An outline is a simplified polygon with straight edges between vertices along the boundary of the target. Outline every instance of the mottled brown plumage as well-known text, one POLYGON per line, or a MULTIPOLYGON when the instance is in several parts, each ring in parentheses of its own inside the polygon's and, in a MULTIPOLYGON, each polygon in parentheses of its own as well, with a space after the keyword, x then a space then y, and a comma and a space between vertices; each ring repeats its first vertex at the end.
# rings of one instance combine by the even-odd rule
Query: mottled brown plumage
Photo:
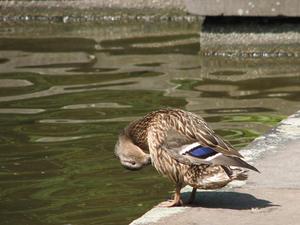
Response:
MULTIPOLYGON (((248 168, 257 171, 257 169, 243 161, 239 152, 215 133, 206 123, 202 118, 193 113, 178 109, 162 109, 148 114, 142 118, 129 124, 121 133, 115 151, 122 161, 121 153, 128 152, 132 155, 139 154, 149 151, 152 163, 159 173, 169 178, 176 186, 175 198, 168 206, 180 205, 182 203, 180 197, 180 189, 186 185, 190 185, 194 188, 191 196, 192 200, 195 195, 196 188, 207 189, 214 189, 223 187, 231 181, 235 179, 246 179, 247 177, 244 170, 238 169, 233 169, 229 166, 235 166, 248 168), (190 146, 196 145, 206 147, 214 151, 214 156, 204 158, 191 156, 185 149, 189 150, 190 146)), ((136 165, 137 161, 132 160, 132 166, 136 165)))

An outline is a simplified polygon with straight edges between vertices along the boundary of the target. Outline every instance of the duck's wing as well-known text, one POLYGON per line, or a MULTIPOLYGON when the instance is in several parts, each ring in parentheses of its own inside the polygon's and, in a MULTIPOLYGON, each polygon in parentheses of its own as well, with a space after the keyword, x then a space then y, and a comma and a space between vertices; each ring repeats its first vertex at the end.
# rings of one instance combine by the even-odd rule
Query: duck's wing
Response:
POLYGON ((182 136, 184 136, 188 133, 192 133, 197 141, 203 145, 204 146, 210 147, 219 152, 227 156, 234 156, 242 158, 244 157, 228 142, 214 132, 207 124, 203 119, 195 114, 191 113, 189 113, 189 119, 188 126, 186 126, 186 131, 183 132, 179 131, 180 132, 182 136))
POLYGON ((213 148, 214 150, 227 156, 234 156, 238 157, 243 158, 243 157, 233 146, 218 135, 208 126, 204 119, 197 115, 189 112, 180 111, 176 113, 178 114, 169 115, 167 119, 168 123, 164 128, 165 136, 164 140, 165 144, 176 143, 179 145, 184 145, 189 144, 195 142, 199 142, 201 146, 213 148))
POLYGON ((163 146, 163 149, 168 152, 171 157, 175 159, 181 163, 188 165, 197 165, 206 164, 211 165, 232 166, 241 167, 250 169, 259 172, 255 167, 249 164, 240 158, 231 156, 225 156, 224 154, 220 153, 209 147, 205 147, 201 146, 197 141, 191 144, 173 148, 170 148, 166 146, 163 146))
POLYGON ((178 120, 173 123, 170 121, 164 140, 161 146, 166 151, 175 159, 181 163, 193 165, 206 164, 229 166, 235 166, 242 167, 257 171, 258 170, 241 159, 242 157, 239 152, 219 136, 210 128, 208 126, 204 120, 196 115, 192 113, 185 117, 185 122, 178 120))

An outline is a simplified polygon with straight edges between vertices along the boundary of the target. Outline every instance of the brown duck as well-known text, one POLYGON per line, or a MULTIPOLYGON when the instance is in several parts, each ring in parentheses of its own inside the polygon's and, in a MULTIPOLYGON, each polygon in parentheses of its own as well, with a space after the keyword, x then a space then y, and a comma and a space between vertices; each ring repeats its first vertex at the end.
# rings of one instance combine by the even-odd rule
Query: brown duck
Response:
POLYGON ((245 168, 259 172, 256 168, 242 160, 242 155, 227 142, 215 133, 199 115, 179 109, 162 109, 148 114, 144 117, 138 120, 131 122, 120 134, 115 149, 115 153, 120 159, 122 165, 129 169, 139 169, 151 162, 160 174, 168 177, 176 186, 174 199, 163 206, 177 206, 182 205, 180 191, 184 186, 189 185, 193 187, 189 203, 193 201, 197 189, 215 189, 223 187, 233 180, 245 180, 247 177, 245 168), (145 153, 149 151, 150 155, 145 153))

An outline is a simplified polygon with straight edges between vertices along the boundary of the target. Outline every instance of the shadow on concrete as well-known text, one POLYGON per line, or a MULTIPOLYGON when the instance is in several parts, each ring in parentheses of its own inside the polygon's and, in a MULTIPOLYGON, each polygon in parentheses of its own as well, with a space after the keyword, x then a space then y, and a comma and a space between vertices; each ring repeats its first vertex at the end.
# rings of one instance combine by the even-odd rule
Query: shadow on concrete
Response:
MULTIPOLYGON (((267 200, 263 199, 259 199, 252 195, 251 194, 235 192, 197 192, 197 194, 194 203, 189 206, 195 207, 212 208, 234 209, 239 210, 247 210, 255 208, 265 208, 275 206, 281 206, 273 203, 267 200)), ((183 199, 187 201, 191 193, 187 192, 182 194, 183 199)))

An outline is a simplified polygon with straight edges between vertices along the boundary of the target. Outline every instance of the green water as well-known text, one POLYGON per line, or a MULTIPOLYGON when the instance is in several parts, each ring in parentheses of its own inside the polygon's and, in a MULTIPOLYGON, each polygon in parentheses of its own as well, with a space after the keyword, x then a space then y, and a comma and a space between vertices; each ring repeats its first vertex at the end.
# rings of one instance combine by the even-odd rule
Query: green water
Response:
POLYGON ((30 24, 2 25, 0 32, 0 172, 0 225, 22 224, 27 225, 62 225, 127 224, 155 205, 169 197, 173 188, 167 180, 159 176, 154 169, 150 167, 134 172, 123 169, 113 155, 113 150, 118 132, 130 121, 141 116, 150 111, 164 107, 177 107, 189 110, 202 115, 218 133, 222 135, 238 148, 245 145, 288 115, 299 109, 300 88, 300 58, 247 59, 208 57, 200 57, 198 24, 172 23, 142 24, 112 25, 86 24, 77 25, 59 24, 30 24))

